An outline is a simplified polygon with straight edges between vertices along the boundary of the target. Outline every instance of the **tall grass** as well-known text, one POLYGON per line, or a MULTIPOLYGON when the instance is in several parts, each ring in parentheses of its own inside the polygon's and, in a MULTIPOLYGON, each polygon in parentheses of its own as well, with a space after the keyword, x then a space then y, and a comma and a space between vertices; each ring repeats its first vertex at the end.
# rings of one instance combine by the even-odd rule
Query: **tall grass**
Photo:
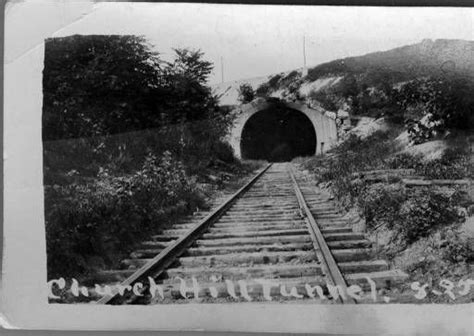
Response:
POLYGON ((218 187, 223 181, 219 179, 206 179, 209 174, 218 175, 222 173, 241 174, 248 170, 235 159, 231 147, 221 140, 216 124, 211 121, 171 126, 164 128, 125 133, 104 137, 96 137, 44 142, 43 150, 44 156, 45 214, 48 257, 48 277, 65 276, 82 277, 99 269, 118 267, 119 261, 135 248, 137 244, 151 234, 164 228, 173 221, 200 208, 205 208, 208 191, 202 182, 218 187))
POLYGON ((341 205, 346 208, 357 207, 366 220, 367 228, 371 231, 383 226, 392 231, 393 246, 399 249, 407 246, 445 226, 449 226, 462 220, 457 210, 459 203, 459 193, 447 195, 437 191, 428 189, 419 190, 413 189, 407 189, 396 179, 383 182, 375 183, 356 177, 355 173, 371 170, 393 168, 415 168, 415 172, 430 178, 461 178, 469 176, 469 150, 455 142, 438 160, 426 161, 408 154, 400 154, 394 155, 396 147, 394 141, 397 132, 393 131, 385 132, 378 131, 364 139, 352 136, 336 148, 327 156, 322 156, 301 162, 306 169, 313 171, 320 182, 324 182, 332 191, 341 205))

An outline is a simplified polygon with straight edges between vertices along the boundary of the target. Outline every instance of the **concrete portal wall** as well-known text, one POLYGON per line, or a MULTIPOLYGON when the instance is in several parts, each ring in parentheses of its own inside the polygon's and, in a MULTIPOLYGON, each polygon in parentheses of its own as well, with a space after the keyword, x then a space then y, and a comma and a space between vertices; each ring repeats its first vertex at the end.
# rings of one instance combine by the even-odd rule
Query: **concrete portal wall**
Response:
MULTIPOLYGON (((313 125, 316 135, 316 154, 324 153, 335 145, 337 141, 337 130, 335 120, 325 115, 325 110, 320 108, 310 108, 303 104, 290 102, 286 102, 282 101, 283 105, 289 108, 303 113, 309 118, 313 125)), ((237 114, 228 136, 228 141, 232 147, 236 156, 241 159, 241 147, 240 147, 242 132, 247 121, 255 114, 272 107, 272 102, 262 98, 257 98, 257 99, 247 104, 241 106, 232 112, 237 114)))

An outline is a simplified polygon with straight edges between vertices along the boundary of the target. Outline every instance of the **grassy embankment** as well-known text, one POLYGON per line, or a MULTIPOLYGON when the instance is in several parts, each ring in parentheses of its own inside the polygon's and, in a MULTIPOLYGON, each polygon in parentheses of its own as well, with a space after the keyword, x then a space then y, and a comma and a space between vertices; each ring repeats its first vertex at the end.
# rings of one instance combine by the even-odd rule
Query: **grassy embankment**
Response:
POLYGON ((210 197, 220 190, 233 190, 243 183, 247 176, 258 167, 259 163, 242 163, 234 158, 227 145, 204 135, 188 134, 177 126, 167 129, 139 131, 104 137, 86 138, 44 142, 44 164, 45 210, 48 256, 48 278, 64 277, 81 279, 99 270, 117 267, 121 259, 128 255, 140 241, 182 217, 200 209, 207 208, 210 197))
MULTIPOLYGON (((364 139, 352 136, 324 156, 296 160, 304 167, 313 173, 320 186, 330 189, 342 209, 356 211, 365 221, 367 232, 371 238, 379 244, 377 254, 391 261, 396 268, 400 268, 410 275, 407 285, 399 290, 403 293, 411 293, 408 297, 414 299, 409 284, 418 280, 422 285, 426 283, 444 293, 444 289, 438 285, 442 279, 453 281, 456 285, 460 279, 474 278, 474 237, 465 230, 465 218, 472 215, 473 202, 464 186, 434 187, 408 187, 402 183, 403 174, 392 173, 380 179, 367 179, 357 173, 366 171, 390 169, 414 169, 411 174, 431 179, 460 179, 473 177, 468 139, 461 135, 447 141, 448 148, 441 157, 429 161, 420 156, 405 153, 398 147, 395 139, 402 129, 393 127, 386 131, 378 131, 364 139)), ((436 295, 429 291, 423 302, 455 302, 445 295, 436 295)), ((472 290, 470 295, 460 297, 456 291, 456 302, 472 302, 473 295, 472 290)))

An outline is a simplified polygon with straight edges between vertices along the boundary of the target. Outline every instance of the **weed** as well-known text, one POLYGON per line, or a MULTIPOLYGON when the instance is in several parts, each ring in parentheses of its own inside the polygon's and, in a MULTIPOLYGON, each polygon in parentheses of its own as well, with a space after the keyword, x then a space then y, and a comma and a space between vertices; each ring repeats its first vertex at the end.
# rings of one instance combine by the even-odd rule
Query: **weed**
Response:
POLYGON ((358 204, 364 214, 368 228, 374 228, 384 224, 388 226, 395 222, 400 220, 400 214, 399 212, 402 204, 407 198, 406 191, 398 184, 391 184, 387 185, 382 183, 378 183, 369 186, 365 189, 362 195, 358 200, 358 204))
POLYGON ((446 232, 444 237, 446 243, 442 252, 442 257, 447 261, 454 263, 463 262, 472 263, 474 260, 474 243, 473 238, 462 237, 459 232, 450 230, 451 231, 446 232))
POLYGON ((453 224, 459 220, 458 212, 451 198, 436 192, 427 190, 422 193, 409 197, 401 204, 396 220, 390 222, 388 227, 394 230, 403 243, 410 244, 418 240, 419 238, 428 236, 441 226, 447 226, 453 224))
POLYGON ((99 178, 92 183, 83 185, 75 184, 60 186, 47 187, 45 194, 48 267, 50 277, 67 275, 76 276, 92 271, 92 260, 97 260, 97 256, 101 256, 101 264, 112 264, 129 251, 137 241, 162 227, 175 216, 192 211, 204 203, 203 198, 194 181, 187 176, 181 163, 175 160, 167 151, 160 159, 151 154, 147 156, 141 168, 132 175, 122 176, 114 176, 104 169, 99 172, 99 178))

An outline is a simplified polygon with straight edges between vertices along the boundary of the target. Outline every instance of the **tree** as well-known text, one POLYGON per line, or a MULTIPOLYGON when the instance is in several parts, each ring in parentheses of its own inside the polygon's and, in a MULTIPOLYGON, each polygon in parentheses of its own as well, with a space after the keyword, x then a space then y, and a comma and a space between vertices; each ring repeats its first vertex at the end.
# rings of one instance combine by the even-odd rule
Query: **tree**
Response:
POLYGON ((412 120, 407 120, 412 137, 417 142, 421 142, 426 140, 438 133, 448 129, 455 129, 468 130, 474 128, 474 100, 472 93, 474 90, 474 79, 462 76, 456 74, 452 75, 431 77, 414 80, 402 86, 396 97, 397 101, 401 108, 414 111, 412 120))
POLYGON ((161 78, 161 82, 168 92, 167 102, 171 107, 173 111, 167 115, 167 122, 172 123, 207 119, 216 117, 216 113, 219 111, 216 97, 212 93, 211 89, 206 85, 208 77, 212 71, 213 67, 211 62, 203 60, 204 53, 199 50, 174 49, 176 55, 174 60, 164 66, 161 78))
POLYGON ((252 87, 249 83, 243 83, 245 84, 241 84, 238 91, 239 95, 238 100, 242 103, 247 103, 252 101, 255 97, 255 93, 252 87))
POLYGON ((269 82, 267 82, 260 85, 255 92, 256 96, 261 97, 266 97, 268 96, 270 91, 270 87, 268 83, 269 82))
POLYGON ((203 52, 184 49, 175 49, 176 58, 171 62, 163 62, 143 37, 133 36, 76 36, 47 39, 45 51, 45 65, 43 75, 44 102, 43 107, 43 140, 49 140, 106 135, 157 127, 189 121, 211 119, 217 117, 219 109, 215 98, 206 83, 208 77, 212 70, 212 63, 203 60, 203 52))
POLYGON ((47 39, 45 50, 45 62, 43 74, 43 91, 44 95, 43 114, 43 138, 47 140, 108 134, 131 130, 141 129, 147 125, 156 125, 159 120, 160 101, 164 93, 158 82, 158 75, 161 67, 159 58, 142 37, 132 36, 75 36, 47 39))
POLYGON ((195 82, 204 85, 206 84, 208 77, 212 71, 213 67, 212 63, 207 61, 203 60, 204 53, 199 50, 178 49, 174 49, 176 56, 173 62, 169 63, 168 74, 171 74, 173 76, 179 76, 183 77, 192 82, 195 82))

